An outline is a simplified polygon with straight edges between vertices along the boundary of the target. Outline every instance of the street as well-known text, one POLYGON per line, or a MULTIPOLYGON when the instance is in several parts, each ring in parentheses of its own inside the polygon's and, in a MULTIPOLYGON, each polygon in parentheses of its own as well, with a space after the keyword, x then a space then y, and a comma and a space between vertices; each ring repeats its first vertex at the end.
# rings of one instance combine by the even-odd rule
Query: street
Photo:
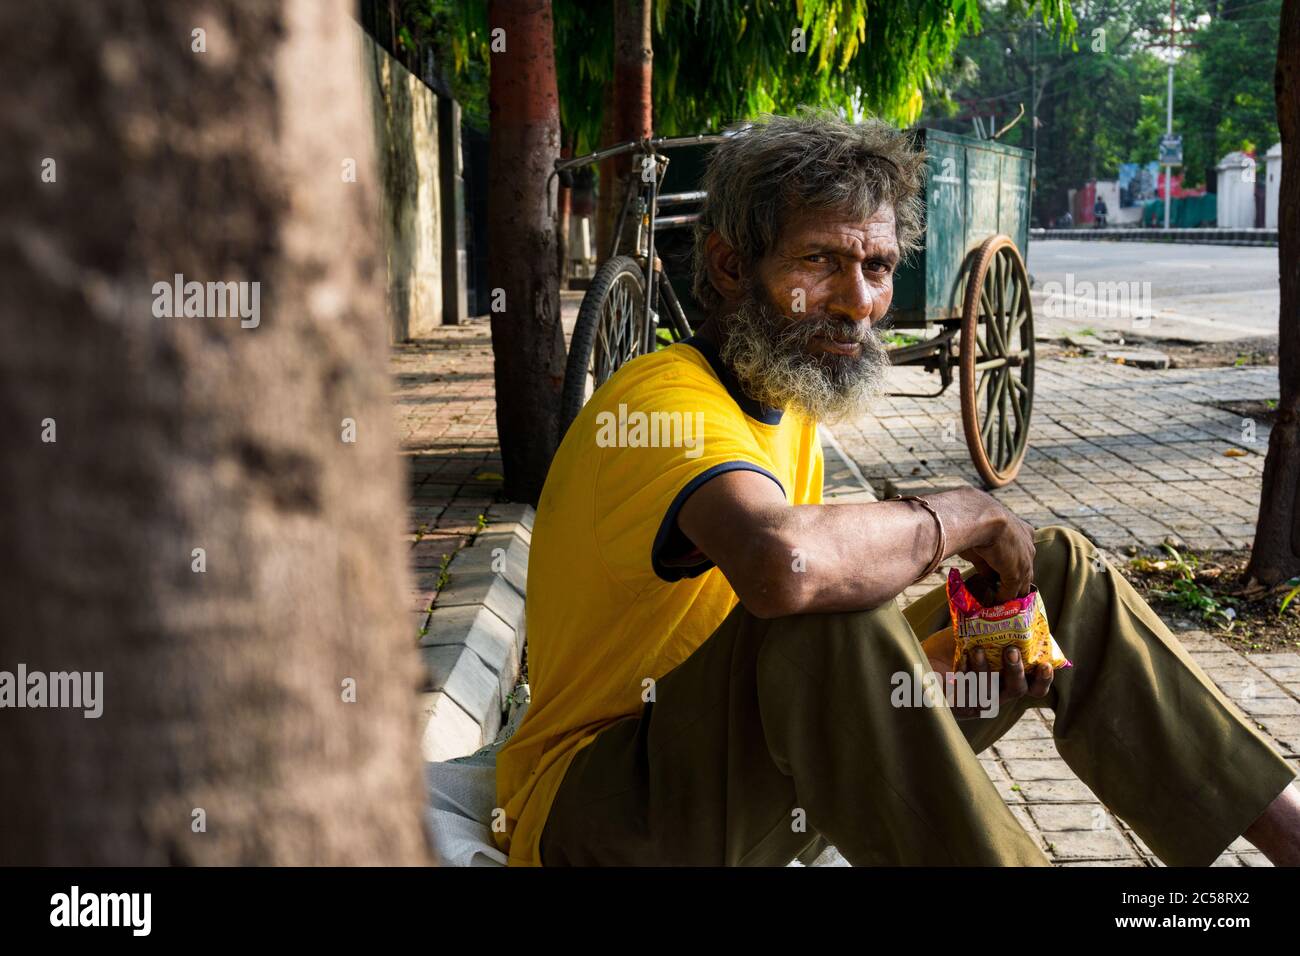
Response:
POLYGON ((1030 241, 1027 266, 1034 281, 1035 331, 1059 333, 1087 328, 1136 333, 1149 338, 1212 342, 1278 334, 1278 252, 1277 248, 1159 243, 1056 240, 1030 241))

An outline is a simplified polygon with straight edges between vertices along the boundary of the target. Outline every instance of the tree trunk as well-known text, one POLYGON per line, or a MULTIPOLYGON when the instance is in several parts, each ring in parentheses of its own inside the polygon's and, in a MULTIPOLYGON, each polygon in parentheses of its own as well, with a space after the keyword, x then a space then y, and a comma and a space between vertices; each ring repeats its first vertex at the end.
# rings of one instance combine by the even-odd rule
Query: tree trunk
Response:
MULTIPOLYGON (((650 137, 653 129, 652 98, 652 80, 653 74, 651 0, 616 0, 614 10, 614 80, 604 120, 604 130, 609 131, 605 146, 650 137)), ((604 161, 600 167, 600 202, 597 228, 598 260, 602 263, 607 258, 614 227, 624 199, 623 178, 633 167, 634 157, 626 155, 604 161)))
POLYGON ((400 542, 402 490, 390 409, 370 111, 358 69, 355 27, 342 0, 231 0, 217 7, 195 0, 152 5, 46 0, 41 5, 0 5, 0 185, 7 211, 0 233, 0 542, 0 669, 102 674, 101 717, 76 709, 4 709, 0 761, 0 864, 411 864, 427 861, 416 710, 418 658, 402 612, 407 589, 400 542), (245 282, 247 316, 219 317, 210 292, 195 301, 209 316, 159 317, 177 273, 187 282, 245 282), (356 443, 341 441, 345 418, 355 422, 356 443), (355 159, 356 182, 344 182, 345 161, 355 159))
POLYGON ((502 452, 505 494, 512 500, 537 503, 558 439, 558 410, 566 359, 561 321, 556 264, 556 192, 548 192, 548 179, 559 151, 559 115, 550 0, 493 0, 489 8, 490 32, 502 28, 505 50, 492 53, 489 98, 490 123, 489 178, 489 283, 498 431, 502 452))
POLYGON ((1284 159, 1279 194, 1279 245, 1280 289, 1278 366, 1280 394, 1266 458, 1259 516, 1251 559, 1246 572, 1247 579, 1270 586, 1300 573, 1300 0, 1285 0, 1282 8, 1275 85, 1276 106, 1284 159))
MULTIPOLYGON (((556 230, 557 238, 557 272, 559 288, 563 290, 567 288, 570 261, 569 236, 571 223, 572 201, 573 190, 561 183, 558 188, 558 213, 556 230)), ((565 144, 560 155, 564 159, 571 159, 574 155, 569 145, 565 144)))
MULTIPOLYGON (((627 166, 624 156, 604 160, 597 165, 598 177, 596 188, 595 249, 597 269, 608 257, 616 214, 615 201, 622 203, 621 177, 627 166)), ((615 126, 616 113, 613 83, 605 88, 602 99, 601 149, 606 148, 618 142, 618 136, 615 126)), ((616 30, 619 9, 616 5, 616 30)))

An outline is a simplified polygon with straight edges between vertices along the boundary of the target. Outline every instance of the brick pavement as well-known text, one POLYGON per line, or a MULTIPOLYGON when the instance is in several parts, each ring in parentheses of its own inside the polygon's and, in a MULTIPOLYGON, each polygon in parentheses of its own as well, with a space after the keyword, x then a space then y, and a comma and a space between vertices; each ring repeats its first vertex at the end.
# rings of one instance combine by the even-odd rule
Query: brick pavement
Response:
POLYGON ((490 333, 486 319, 462 326, 439 327, 431 338, 393 348, 391 362, 395 391, 394 400, 400 449, 410 477, 410 504, 406 538, 409 543, 414 586, 410 606, 415 634, 422 631, 439 587, 441 571, 452 554, 467 544, 479 530, 488 505, 500 498, 502 467, 496 429, 490 333))
MULTIPOLYGON (((1194 547, 1222 547, 1250 540, 1268 428, 1257 424, 1254 444, 1243 440, 1240 416, 1214 408, 1215 402, 1277 396, 1275 370, 1252 368, 1148 372, 1086 360, 1041 360, 1029 454, 1020 482, 996 494, 1033 524, 1064 523, 1078 528, 1106 548, 1155 543, 1173 533, 1194 547), (1222 456, 1228 446, 1247 451, 1242 459, 1222 456)), ((411 604, 416 628, 422 627, 435 596, 443 558, 466 544, 479 529, 479 516, 500 494, 500 457, 495 428, 490 338, 486 319, 439 330, 429 340, 393 349, 394 397, 402 454, 411 471, 411 508, 408 532, 416 585, 411 604)), ((1060 866, 1160 865, 1131 830, 1110 814, 1057 756, 1051 742, 1051 710, 1032 711, 980 760, 1019 820, 1060 866)), ((836 436, 880 491, 885 481, 975 479, 964 450, 955 389, 939 400, 883 400, 872 419, 836 428, 836 436)), ((1199 666, 1269 734, 1300 773, 1300 653, 1243 655, 1200 631, 1180 634, 1199 666)), ((1239 839, 1215 865, 1268 865, 1261 855, 1239 839)), ((927 388, 924 372, 896 370, 900 390, 927 388)), ((904 603, 941 580, 937 576, 899 596, 904 603)))
MULTIPOLYGON (((1238 548, 1252 540, 1269 429, 1262 421, 1244 429, 1241 415, 1215 407, 1216 403, 1278 397, 1275 368, 1257 367, 1145 371, 1092 358, 1051 358, 1038 361, 1029 450, 1017 481, 993 494, 1033 525, 1061 523, 1083 532, 1104 549, 1156 545, 1172 534, 1194 550, 1238 548), (1230 448, 1244 453, 1242 457, 1224 456, 1230 448)), ((880 494, 888 483, 941 486, 964 482, 979 486, 979 479, 968 457, 961 424, 959 393, 955 384, 942 398, 885 398, 863 419, 835 426, 837 438, 880 494)), ((933 391, 938 379, 918 369, 893 369, 889 386, 896 391, 933 391)))

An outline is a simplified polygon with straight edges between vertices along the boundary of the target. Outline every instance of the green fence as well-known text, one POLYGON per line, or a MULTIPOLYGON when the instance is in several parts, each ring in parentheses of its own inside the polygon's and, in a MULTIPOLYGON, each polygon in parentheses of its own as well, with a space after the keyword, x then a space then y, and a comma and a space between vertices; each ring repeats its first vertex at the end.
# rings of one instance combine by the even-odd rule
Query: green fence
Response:
MULTIPOLYGON (((1202 196, 1191 196, 1172 199, 1170 211, 1170 226, 1176 228, 1192 228, 1217 225, 1217 198, 1215 194, 1207 194, 1202 196)), ((1164 199, 1146 202, 1143 207, 1142 222, 1143 226, 1162 226, 1164 222, 1164 199)))

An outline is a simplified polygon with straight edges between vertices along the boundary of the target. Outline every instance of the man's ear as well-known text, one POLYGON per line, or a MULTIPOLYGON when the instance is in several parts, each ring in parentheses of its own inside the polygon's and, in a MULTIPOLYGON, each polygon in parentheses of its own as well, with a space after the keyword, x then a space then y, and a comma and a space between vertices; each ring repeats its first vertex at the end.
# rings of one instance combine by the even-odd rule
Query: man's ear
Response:
POLYGON ((714 230, 707 238, 705 248, 708 278, 720 296, 727 301, 734 301, 743 297, 744 288, 739 254, 714 230))

